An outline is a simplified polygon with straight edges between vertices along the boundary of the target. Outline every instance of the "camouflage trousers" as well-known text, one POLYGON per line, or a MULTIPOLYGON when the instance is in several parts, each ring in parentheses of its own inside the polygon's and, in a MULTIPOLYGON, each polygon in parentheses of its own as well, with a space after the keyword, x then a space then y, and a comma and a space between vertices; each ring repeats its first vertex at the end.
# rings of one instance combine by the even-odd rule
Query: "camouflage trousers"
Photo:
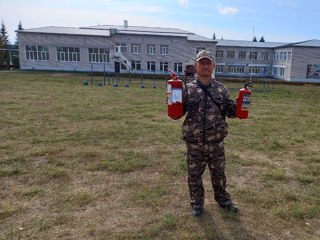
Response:
POLYGON ((199 144, 193 144, 187 143, 187 154, 188 176, 188 184, 191 201, 190 200, 191 205, 204 205, 204 189, 203 185, 202 176, 204 172, 207 164, 210 172, 211 181, 214 193, 214 198, 217 203, 222 206, 226 206, 231 202, 230 195, 226 190, 225 162, 224 142, 219 143, 199 144))

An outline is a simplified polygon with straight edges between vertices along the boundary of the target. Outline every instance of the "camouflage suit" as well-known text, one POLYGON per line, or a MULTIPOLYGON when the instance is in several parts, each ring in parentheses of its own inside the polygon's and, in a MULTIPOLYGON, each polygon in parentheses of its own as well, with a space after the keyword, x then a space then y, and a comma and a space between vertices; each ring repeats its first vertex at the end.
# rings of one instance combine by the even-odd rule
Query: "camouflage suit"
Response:
POLYGON ((235 117, 236 111, 236 105, 230 98, 228 91, 222 83, 212 79, 204 92, 203 87, 198 79, 188 84, 187 83, 188 95, 186 93, 185 110, 187 114, 182 127, 183 138, 186 143, 187 149, 188 177, 188 183, 191 200, 191 205, 203 205, 204 201, 204 190, 202 182, 202 176, 205 170, 206 164, 209 167, 214 194, 215 199, 220 206, 225 206, 231 203, 230 195, 226 190, 224 139, 228 133, 228 125, 225 120, 225 116, 231 117, 235 117))

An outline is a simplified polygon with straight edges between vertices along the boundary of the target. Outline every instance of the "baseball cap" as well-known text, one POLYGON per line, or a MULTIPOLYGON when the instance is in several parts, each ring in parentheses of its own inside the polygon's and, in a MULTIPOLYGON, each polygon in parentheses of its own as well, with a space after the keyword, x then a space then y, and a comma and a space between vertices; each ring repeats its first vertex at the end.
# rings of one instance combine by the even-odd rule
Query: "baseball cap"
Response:
POLYGON ((196 61, 199 61, 201 59, 206 58, 212 61, 213 63, 214 61, 214 60, 212 56, 210 51, 204 50, 203 50, 199 52, 196 57, 196 61))

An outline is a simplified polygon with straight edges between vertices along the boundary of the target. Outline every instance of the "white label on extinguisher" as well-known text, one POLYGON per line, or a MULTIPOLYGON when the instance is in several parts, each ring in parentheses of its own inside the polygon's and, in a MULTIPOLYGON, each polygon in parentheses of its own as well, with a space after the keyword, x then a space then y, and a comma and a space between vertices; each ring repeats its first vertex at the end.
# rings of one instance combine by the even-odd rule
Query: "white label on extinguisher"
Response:
POLYGON ((168 105, 172 105, 172 96, 173 95, 169 94, 167 96, 168 105))
POLYGON ((182 90, 179 88, 173 88, 172 91, 172 103, 182 103, 182 90))
POLYGON ((243 95, 242 106, 242 110, 249 110, 251 102, 251 95, 249 94, 245 94, 243 95))
POLYGON ((172 90, 171 84, 167 84, 167 92, 168 94, 171 93, 171 88, 172 90))

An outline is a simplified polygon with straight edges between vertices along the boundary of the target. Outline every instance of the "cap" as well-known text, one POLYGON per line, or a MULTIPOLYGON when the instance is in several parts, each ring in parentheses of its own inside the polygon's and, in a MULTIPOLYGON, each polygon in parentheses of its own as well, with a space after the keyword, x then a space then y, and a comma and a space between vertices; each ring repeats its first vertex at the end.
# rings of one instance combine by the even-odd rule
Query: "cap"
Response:
POLYGON ((212 61, 213 63, 214 61, 214 60, 211 54, 212 53, 206 50, 203 50, 199 52, 196 57, 196 61, 199 61, 201 59, 206 58, 212 61))

